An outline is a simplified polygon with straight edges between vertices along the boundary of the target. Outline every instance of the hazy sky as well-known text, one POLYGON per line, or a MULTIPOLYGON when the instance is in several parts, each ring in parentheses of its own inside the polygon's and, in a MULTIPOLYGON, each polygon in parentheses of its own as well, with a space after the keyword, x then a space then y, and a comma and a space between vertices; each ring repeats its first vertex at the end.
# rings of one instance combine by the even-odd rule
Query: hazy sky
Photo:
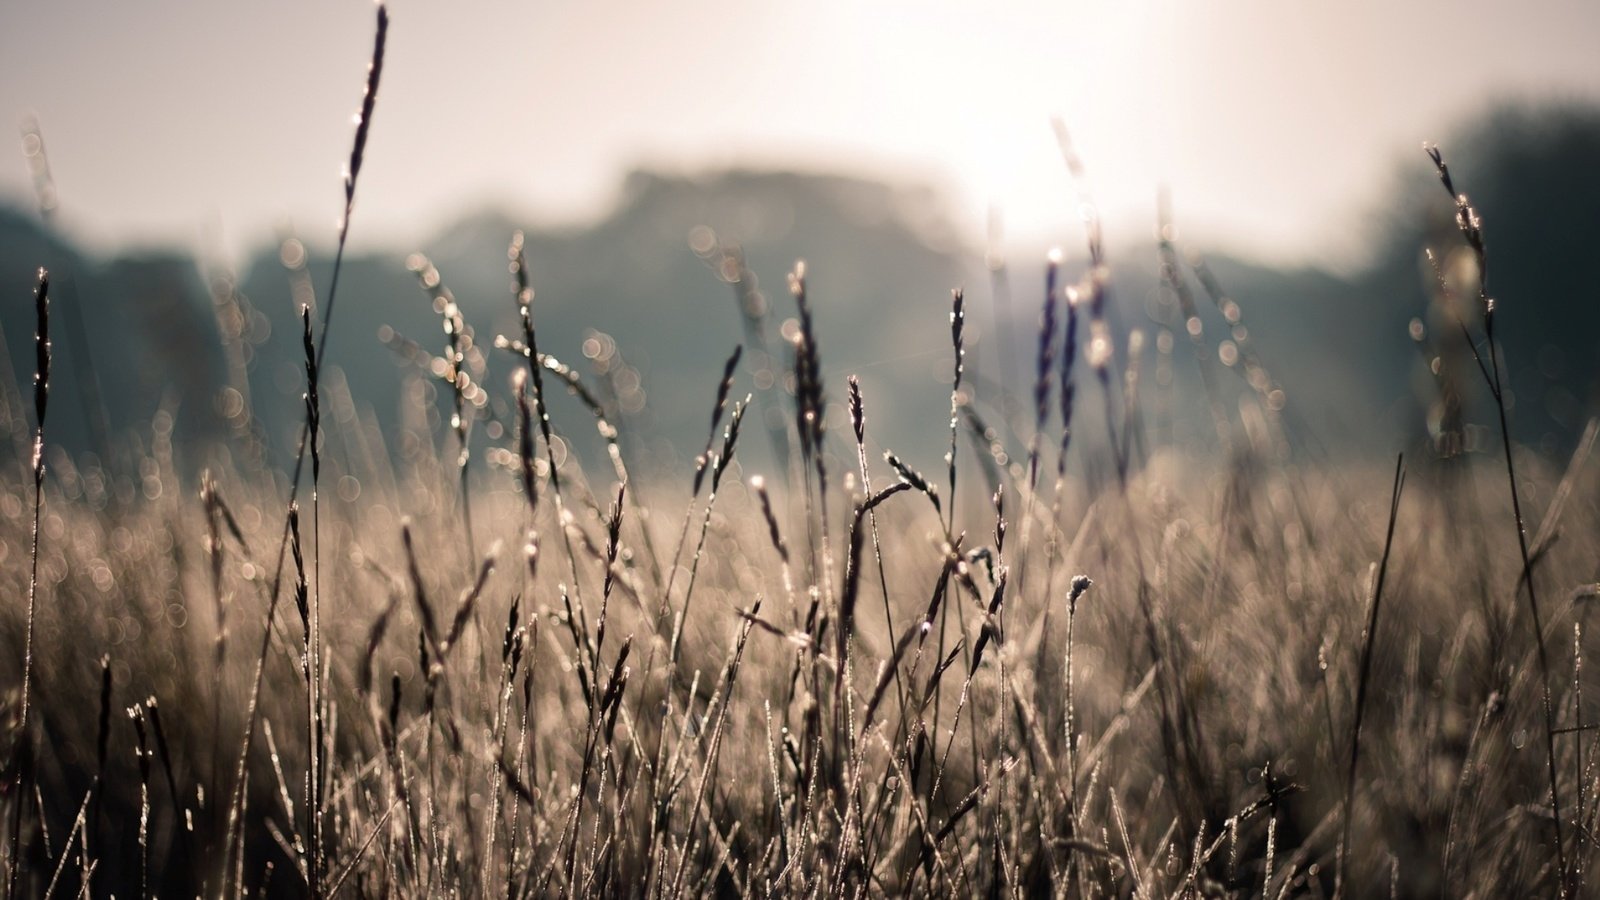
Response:
MULTIPOLYGON (((1006 3, 884 0, 581 2, 394 0, 387 64, 358 199, 352 243, 415 242, 480 203, 497 202, 533 222, 581 219, 604 211, 628 168, 645 164, 689 171, 741 161, 942 181, 957 226, 981 239, 991 204, 1003 210, 1008 234, 1076 236, 1074 198, 1048 124, 1058 114, 1069 124, 1108 218, 1141 226, 1151 220, 1157 183, 1169 183, 1187 236, 1286 262, 1356 245, 1360 215, 1379 209, 1398 160, 1412 158, 1425 176, 1419 141, 1439 138, 1495 98, 1554 95, 1600 99, 1600 4, 1592 0, 1109 0, 1006 3)), ((43 128, 68 226, 100 248, 168 242, 240 252, 290 222, 307 239, 331 238, 342 200, 340 180, 371 44, 375 10, 368 1, 58 0, 8 4, 0 14, 0 113, 14 121, 35 112, 43 128)), ((31 204, 32 191, 20 152, 0 164, 0 200, 31 204)))

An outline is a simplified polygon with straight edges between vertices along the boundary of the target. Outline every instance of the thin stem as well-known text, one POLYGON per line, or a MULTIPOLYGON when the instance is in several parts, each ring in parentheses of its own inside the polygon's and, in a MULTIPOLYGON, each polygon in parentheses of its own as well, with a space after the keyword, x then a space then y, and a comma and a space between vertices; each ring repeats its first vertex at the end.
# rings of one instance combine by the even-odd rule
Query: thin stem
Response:
POLYGON ((1350 756, 1343 807, 1344 812, 1335 889, 1335 897, 1341 896, 1346 883, 1353 801, 1365 703, 1369 685, 1376 630, 1388 563, 1390 558, 1398 511, 1405 475, 1402 453, 1397 460, 1384 548, 1378 570, 1363 641, 1351 738, 1350 756))

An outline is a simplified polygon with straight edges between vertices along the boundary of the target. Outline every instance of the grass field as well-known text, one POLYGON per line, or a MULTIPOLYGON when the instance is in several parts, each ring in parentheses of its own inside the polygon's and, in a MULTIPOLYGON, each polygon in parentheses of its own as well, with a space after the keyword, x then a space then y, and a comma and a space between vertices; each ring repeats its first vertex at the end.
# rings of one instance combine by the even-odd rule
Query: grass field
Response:
MULTIPOLYGON (((1232 361, 1196 355, 1221 450, 1200 458, 1163 446, 1145 423, 1138 340, 1109 328, 1117 272, 1092 220, 1081 274, 1051 262, 1030 385, 1012 387, 1013 415, 976 402, 962 355, 971 296, 951 295, 951 418, 935 449, 949 465, 918 473, 873 438, 873 407, 896 402, 826 377, 801 263, 764 329, 785 334, 786 350, 706 363, 706 449, 675 477, 639 477, 618 436, 613 398, 538 344, 538 304, 512 234, 506 302, 522 312, 519 334, 474 335, 426 260, 413 267, 445 324, 441 352, 426 359, 450 415, 432 428, 419 390, 403 434, 372 434, 318 380, 337 287, 304 322, 306 413, 295 476, 222 463, 196 478, 175 463, 167 412, 102 468, 51 448, 48 276, 36 286, 39 336, 35 384, 10 391, 9 415, 39 443, 19 450, 0 500, 0 642, 10 651, 0 676, 1 850, 8 896, 956 895, 1017 896, 1580 896, 1593 889, 1600 808, 1599 687, 1584 667, 1600 530, 1593 422, 1569 460, 1545 458, 1511 445, 1494 319, 1519 316, 1517 297, 1489 303, 1480 213, 1461 198, 1457 223, 1472 278, 1439 279, 1440 303, 1466 312, 1427 351, 1462 363, 1439 378, 1442 424, 1393 466, 1323 459, 1291 439, 1281 393, 1241 339, 1232 361), (480 397, 507 391, 518 413, 496 442, 473 430, 480 397), (740 462, 774 409, 783 423, 770 469, 740 462), (1472 452, 1458 452, 1460 397, 1488 397, 1472 452), (584 460, 564 437, 596 428, 609 453, 584 460), (468 374, 472 356, 488 354, 490 379, 468 374)), ((1166 244, 1167 284, 1187 313, 1213 299, 1231 322, 1240 310, 1166 244)), ((345 187, 347 229, 380 79, 384 19, 345 187)), ((1168 335, 1162 365, 1190 364, 1168 335)), ((736 256, 720 269, 741 290, 736 256)))

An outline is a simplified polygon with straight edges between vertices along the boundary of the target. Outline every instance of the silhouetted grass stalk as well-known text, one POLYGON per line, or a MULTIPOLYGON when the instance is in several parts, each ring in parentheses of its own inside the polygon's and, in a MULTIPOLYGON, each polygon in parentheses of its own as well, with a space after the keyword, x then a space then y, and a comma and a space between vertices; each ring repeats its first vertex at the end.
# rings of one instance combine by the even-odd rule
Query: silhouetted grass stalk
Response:
POLYGON ((1034 412, 1033 430, 1028 441, 1027 487, 1019 555, 1018 590, 1020 595, 1025 586, 1029 551, 1032 546, 1039 470, 1044 429, 1048 418, 1057 325, 1057 299, 1059 272, 1062 256, 1060 250, 1052 248, 1048 256, 1045 274, 1044 295, 1040 314, 1033 388, 1034 412))
MULTIPOLYGON (((325 355, 332 312, 334 308, 359 174, 364 158, 370 125, 382 72, 389 20, 386 7, 380 3, 377 8, 377 24, 375 40, 361 107, 356 123, 357 129, 343 181, 345 198, 344 212, 340 219, 338 241, 327 300, 323 306, 322 333, 316 344, 315 360, 319 366, 325 355)), ((296 460, 290 482, 290 501, 297 491, 309 439, 308 431, 302 429, 297 447, 296 460)), ((288 539, 286 522, 275 571, 281 573, 288 539)))
MULTIPOLYGON (((1058 406, 1061 419, 1061 433, 1058 450, 1055 481, 1052 492, 1049 526, 1052 530, 1052 549, 1059 536, 1061 513, 1066 486, 1067 464, 1072 435, 1072 424, 1075 407, 1076 389, 1073 372, 1078 350, 1079 297, 1076 288, 1069 286, 1064 293, 1066 316, 1058 375, 1058 406)), ((1042 636, 1049 634, 1049 624, 1054 605, 1049 599, 1053 597, 1054 576, 1061 554, 1047 552, 1045 579, 1045 599, 1037 632, 1042 636)), ((1035 668, 1042 669, 1047 642, 1041 639, 1035 668)), ((1023 583, 1024 569, 1019 575, 1019 596, 1023 583)), ((1029 491, 1029 505, 1033 502, 1034 492, 1029 491)))
POLYGON ((1426 143, 1423 148, 1436 167, 1443 186, 1455 205, 1455 218, 1458 229, 1473 252, 1476 265, 1478 298, 1481 305, 1490 364, 1487 371, 1463 321, 1462 329, 1491 393, 1496 408, 1522 567, 1519 578, 1525 580, 1539 666, 1550 794, 1554 822, 1559 879, 1564 892, 1574 874, 1568 867, 1564 843, 1555 744, 1556 720, 1550 684, 1550 668, 1541 611, 1537 595, 1511 444, 1500 362, 1494 339, 1495 302, 1487 292, 1488 276, 1486 251, 1480 214, 1470 204, 1466 194, 1457 192, 1447 166, 1436 146, 1426 143))
POLYGON ((30 568, 18 734, 22 763, 18 765, 12 788, 13 815, 8 878, 8 896, 17 897, 24 809, 31 791, 33 740, 30 732, 31 682, 34 659, 34 639, 38 590, 38 568, 43 485, 45 473, 44 452, 44 428, 48 405, 52 355, 49 327, 49 274, 41 267, 37 272, 34 298, 36 318, 35 346, 36 354, 33 400, 36 422, 32 456, 32 472, 34 495, 31 529, 30 568))
POLYGON ((959 411, 963 402, 962 385, 965 352, 963 337, 965 322, 964 296, 961 289, 954 289, 952 293, 952 307, 950 315, 951 333, 953 353, 950 413, 950 442, 946 458, 950 499, 947 515, 946 530, 953 531, 956 500, 957 460, 957 440, 959 420, 959 411))
POLYGON ((1067 624, 1064 661, 1064 735, 1068 766, 1068 812, 1074 835, 1079 833, 1079 800, 1077 796, 1078 766, 1077 739, 1076 735, 1075 680, 1073 655, 1075 640, 1076 606, 1092 585, 1092 581, 1086 576, 1080 575, 1073 578, 1067 598, 1067 624))
POLYGON ((324 670, 322 664, 320 565, 320 430, 321 414, 319 372, 313 340, 311 309, 302 308, 302 340, 307 387, 304 399, 311 469, 311 523, 312 569, 309 584, 305 578, 297 533, 293 536, 295 561, 301 591, 309 590, 308 602, 304 602, 301 610, 306 629, 308 716, 308 778, 307 809, 310 850, 307 865, 312 897, 322 897, 322 872, 324 863, 323 816, 325 777, 323 754, 325 738, 324 670))
POLYGON ((337 290, 359 175, 363 162, 383 68, 389 19, 386 7, 380 3, 377 8, 377 19, 374 46, 360 109, 356 118, 356 133, 343 181, 345 198, 344 210, 340 220, 338 242, 328 296, 323 313, 323 333, 318 343, 316 356, 320 363, 324 353, 328 337, 327 331, 337 294, 337 290))
MULTIPOLYGON (((702 809, 708 802, 707 792, 715 776, 720 753, 729 704, 739 671, 747 640, 753 626, 751 619, 746 619, 739 631, 733 655, 725 671, 722 688, 723 703, 719 705, 716 723, 711 732, 710 744, 707 750, 691 808, 691 815, 685 835, 692 836, 698 823, 702 809)), ((676 897, 688 867, 691 849, 694 845, 692 839, 687 839, 672 883, 670 896, 676 897)), ((758 598, 749 611, 752 617, 759 612, 761 603, 758 598)), ((742 411, 736 407, 730 429, 742 411)))
POLYGON ((741 428, 742 419, 752 396, 747 394, 743 400, 735 403, 725 432, 721 451, 714 456, 711 468, 710 487, 694 554, 691 561, 684 597, 676 616, 671 634, 669 658, 672 665, 676 666, 680 656, 682 635, 686 624, 700 563, 703 557, 714 505, 722 477, 732 462, 741 428))
POLYGON ((1084 221, 1090 266, 1079 292, 1089 305, 1090 329, 1086 359, 1102 389, 1109 443, 1112 449, 1119 484, 1125 487, 1128 473, 1128 458, 1119 440, 1111 386, 1115 350, 1105 316, 1108 294, 1109 269, 1105 253, 1102 223, 1095 205, 1088 191, 1086 170, 1072 143, 1071 137, 1063 121, 1055 118, 1052 122, 1061 155, 1076 188, 1080 213, 1084 221))
MULTIPOLYGON (((520 352, 525 358, 533 388, 534 410, 544 442, 549 481, 554 502, 558 529, 561 535, 572 581, 571 590, 582 607, 576 556, 569 531, 569 520, 553 443, 551 425, 545 397, 543 373, 549 362, 539 353, 532 309, 535 294, 529 283, 522 233, 516 232, 509 249, 516 290, 515 298, 523 334, 523 348, 512 347, 513 352, 520 352)), ((568 383, 576 390, 577 380, 575 372, 568 383)))
MULTIPOLYGON (((323 309, 322 333, 316 345, 315 360, 319 367, 325 354, 333 311, 359 175, 363 161, 383 65, 389 19, 386 7, 379 3, 375 39, 352 149, 344 179, 345 201, 328 297, 323 309)), ((247 791, 247 768, 249 749, 255 730, 261 681, 290 537, 290 523, 286 517, 280 539, 261 651, 248 705, 246 728, 242 739, 236 778, 229 804, 229 824, 222 865, 227 872, 230 852, 239 854, 235 861, 241 868, 243 864, 242 809, 247 791)), ((289 505, 293 505, 310 438, 309 429, 302 427, 290 484, 289 505)))
MULTIPOLYGON (((852 374, 848 379, 848 400, 852 431, 857 449, 858 465, 863 491, 867 496, 872 496, 873 491, 865 444, 865 418, 864 403, 859 378, 852 374)), ((883 602, 886 627, 891 635, 896 632, 875 508, 868 511, 868 521, 872 540, 874 560, 877 569, 883 602)), ((900 728, 904 730, 906 695, 896 658, 891 661, 885 675, 892 675, 900 710, 900 728)), ((764 489, 761 493, 764 509, 769 508, 764 489)), ((773 536, 776 540, 776 521, 771 522, 773 536)))
POLYGON ((719 381, 705 448, 696 458, 690 498, 682 520, 675 550, 668 569, 668 577, 662 596, 657 618, 657 632, 661 632, 670 611, 671 595, 684 549, 695 506, 706 474, 713 464, 713 450, 734 378, 737 365, 742 355, 743 345, 737 345, 725 364, 721 380, 719 381))
POLYGON ((832 561, 829 537, 828 486, 825 445, 826 429, 824 415, 826 407, 820 360, 807 287, 805 260, 798 260, 788 277, 788 284, 797 309, 798 327, 793 341, 796 408, 796 426, 801 452, 801 462, 804 476, 807 527, 820 533, 821 563, 812 556, 813 580, 823 591, 822 602, 827 605, 830 579, 821 574, 831 572, 832 561), (813 486, 811 478, 814 471, 816 481, 813 486))
POLYGON ((136 751, 139 776, 139 811, 137 829, 137 839, 139 850, 139 881, 141 899, 153 897, 150 889, 149 870, 150 857, 149 824, 151 810, 149 792, 151 750, 148 745, 144 706, 137 703, 126 711, 135 728, 137 739, 136 751))

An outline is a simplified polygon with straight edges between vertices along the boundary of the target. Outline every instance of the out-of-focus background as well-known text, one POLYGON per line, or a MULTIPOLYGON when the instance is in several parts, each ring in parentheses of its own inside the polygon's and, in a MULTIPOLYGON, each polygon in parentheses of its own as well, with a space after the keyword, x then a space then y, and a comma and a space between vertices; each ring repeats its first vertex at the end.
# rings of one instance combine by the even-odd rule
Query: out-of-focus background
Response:
MULTIPOLYGON (((1079 192, 1062 163, 1051 118, 1069 127, 1108 238, 1117 328, 1144 332, 1157 435, 1181 448, 1214 448, 1184 320, 1159 278, 1157 196, 1167 190, 1180 252, 1201 251, 1244 315, 1242 335, 1199 293, 1205 365, 1236 358, 1245 341, 1281 396, 1293 439, 1327 452, 1379 454, 1455 427, 1437 405, 1459 336, 1433 296, 1424 245, 1457 267, 1451 208, 1419 146, 1437 140, 1484 219, 1517 437, 1555 453, 1572 442, 1596 403, 1600 286, 1592 261, 1600 241, 1600 7, 1584 2, 1259 3, 809 3, 805 4, 398 2, 330 344, 330 385, 349 384, 349 414, 394 433, 408 389, 404 340, 442 346, 438 319, 405 263, 413 251, 431 258, 477 331, 491 380, 511 370, 489 339, 515 327, 504 252, 513 229, 526 229, 543 349, 605 374, 616 410, 651 459, 677 460, 698 450, 721 360, 746 335, 722 252, 738 247, 766 302, 773 353, 792 309, 783 278, 797 257, 807 259, 825 377, 839 402, 845 374, 861 375, 878 441, 931 447, 947 413, 949 288, 966 287, 977 407, 1026 429, 1024 394, 1047 249, 1061 246, 1069 279, 1086 266, 1079 192)), ((57 274, 59 406, 52 440, 104 454, 129 434, 146 441, 161 407, 195 463, 252 408, 259 453, 269 462, 291 452, 302 387, 295 304, 326 290, 350 138, 373 22, 369 3, 65 2, 0 11, 0 114, 19 123, 20 148, 0 168, 0 321, 9 358, 5 426, 21 454, 34 266, 48 264, 57 274)), ((1470 450, 1476 410, 1468 396, 1460 440, 1470 450)), ((1225 401, 1251 390, 1242 379, 1225 378, 1225 401)))

